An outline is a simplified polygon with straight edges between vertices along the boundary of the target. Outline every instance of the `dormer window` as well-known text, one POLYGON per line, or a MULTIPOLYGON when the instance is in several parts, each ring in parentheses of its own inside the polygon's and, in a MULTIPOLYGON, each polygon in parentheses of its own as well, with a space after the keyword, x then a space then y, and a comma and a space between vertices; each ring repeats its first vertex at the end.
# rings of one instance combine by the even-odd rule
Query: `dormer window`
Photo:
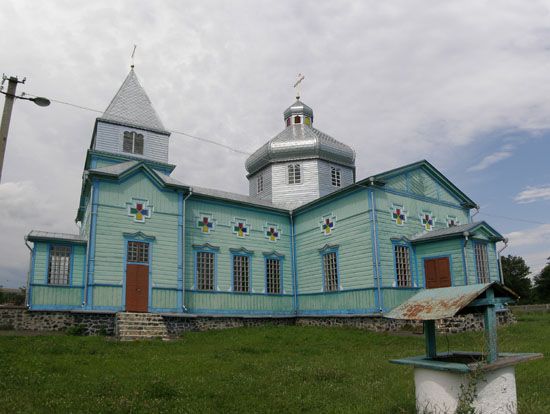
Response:
POLYGON ((257 191, 258 195, 259 193, 263 192, 264 188, 263 174, 262 176, 261 173, 257 178, 257 191))
POLYGON ((134 154, 143 155, 144 145, 144 139, 143 135, 135 132, 125 131, 123 139, 123 152, 134 154))
POLYGON ((289 165, 288 166, 288 184, 300 184, 301 182, 301 175, 300 164, 291 164, 289 165))
POLYGON ((332 186, 337 187, 341 187, 341 171, 340 169, 335 167, 331 167, 331 178, 332 186))

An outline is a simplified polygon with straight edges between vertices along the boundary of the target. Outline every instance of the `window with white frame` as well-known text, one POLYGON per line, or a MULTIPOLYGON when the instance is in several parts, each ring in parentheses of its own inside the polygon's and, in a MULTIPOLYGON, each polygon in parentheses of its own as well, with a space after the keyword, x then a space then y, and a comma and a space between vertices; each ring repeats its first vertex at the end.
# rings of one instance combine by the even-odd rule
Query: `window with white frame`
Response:
POLYGON ((249 268, 250 262, 249 257, 244 255, 233 255, 233 290, 236 292, 248 292, 250 287, 250 272, 249 268))
POLYGON ((48 284, 61 285, 69 285, 70 281, 71 252, 72 250, 70 246, 54 245, 50 247, 48 269, 48 284))
POLYGON ((322 255, 323 262, 324 280, 324 290, 328 292, 333 291, 337 291, 339 287, 338 278, 338 273, 337 256, 336 252, 327 252, 322 255))
POLYGON ((487 245, 484 243, 474 243, 475 257, 477 274, 479 283, 487 283, 490 281, 489 266, 488 260, 487 245))
POLYGON ((339 187, 341 187, 341 171, 340 169, 335 167, 331 167, 331 178, 332 186, 339 187))
POLYGON ((396 271, 397 287, 412 287, 412 276, 410 262, 410 250, 408 246, 400 245, 394 245, 394 255, 396 271))
POLYGON ((125 131, 123 135, 123 152, 134 154, 143 155, 144 145, 144 139, 143 135, 135 132, 125 131))
POLYGON ((288 167, 288 184, 300 184, 301 182, 301 168, 300 164, 289 164, 288 167))
POLYGON ((127 250, 127 262, 136 263, 148 263, 149 259, 149 243, 145 242, 132 241, 128 241, 127 250))
POLYGON ((280 278, 281 270, 281 260, 278 258, 266 258, 265 264, 266 268, 266 278, 267 290, 266 288, 268 294, 281 294, 281 276, 280 278))
POLYGON ((263 174, 260 174, 257 178, 257 192, 258 194, 262 192, 264 189, 264 183, 263 174))
POLYGON ((215 254, 211 252, 199 251, 196 254, 196 266, 197 288, 199 290, 214 290, 215 257, 215 254))

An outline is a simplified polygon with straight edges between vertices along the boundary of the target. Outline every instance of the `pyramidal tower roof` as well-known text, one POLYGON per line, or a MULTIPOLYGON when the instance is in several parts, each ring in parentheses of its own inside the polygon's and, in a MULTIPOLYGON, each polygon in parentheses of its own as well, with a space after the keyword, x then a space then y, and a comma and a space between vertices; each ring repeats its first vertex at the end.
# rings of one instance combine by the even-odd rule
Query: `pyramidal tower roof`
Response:
POLYGON ((152 105, 150 100, 138 79, 133 68, 132 68, 116 94, 103 114, 99 119, 136 127, 163 132, 167 132, 152 105))

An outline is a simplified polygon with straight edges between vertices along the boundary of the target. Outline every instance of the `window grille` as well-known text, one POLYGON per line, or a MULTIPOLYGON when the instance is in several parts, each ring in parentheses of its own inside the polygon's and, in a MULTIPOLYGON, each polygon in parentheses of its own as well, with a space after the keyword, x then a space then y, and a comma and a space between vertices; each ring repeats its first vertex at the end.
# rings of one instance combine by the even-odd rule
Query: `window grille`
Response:
POLYGON ((408 246, 394 245, 394 251, 395 261, 397 281, 397 287, 412 287, 412 280, 410 262, 410 250, 408 246))
POLYGON ((215 261, 214 253, 208 252, 197 252, 196 257, 197 289, 202 290, 214 290, 214 259, 215 261))
POLYGON ((68 285, 70 282, 70 268, 71 246, 50 246, 50 252, 48 268, 48 284, 63 285, 68 285))
POLYGON ((249 257, 241 255, 234 255, 233 258, 233 281, 234 291, 239 292, 249 292, 249 257))
POLYGON ((288 166, 288 184, 300 184, 301 182, 301 175, 300 164, 291 164, 289 165, 288 166))
POLYGON ((144 145, 144 138, 142 134, 138 134, 134 132, 125 131, 123 138, 123 152, 135 154, 143 155, 144 145))
POLYGON ((264 189, 264 184, 263 175, 259 175, 257 178, 257 193, 261 193, 264 189))
POLYGON ((331 175, 332 185, 336 187, 341 187, 341 170, 337 168, 333 167, 331 167, 331 175))
POLYGON ((337 257, 336 252, 330 252, 323 255, 324 281, 324 285, 325 291, 338 291, 338 276, 337 257))
POLYGON ((266 269, 267 289, 267 293, 272 294, 281 294, 280 268, 280 259, 266 259, 266 269))
POLYGON ((149 259, 149 244, 144 242, 129 241, 127 249, 127 262, 140 263, 148 263, 149 259))
POLYGON ((480 243, 475 243, 474 246, 475 252, 476 266, 478 278, 478 283, 487 283, 490 281, 489 272, 488 260, 487 245, 480 243))

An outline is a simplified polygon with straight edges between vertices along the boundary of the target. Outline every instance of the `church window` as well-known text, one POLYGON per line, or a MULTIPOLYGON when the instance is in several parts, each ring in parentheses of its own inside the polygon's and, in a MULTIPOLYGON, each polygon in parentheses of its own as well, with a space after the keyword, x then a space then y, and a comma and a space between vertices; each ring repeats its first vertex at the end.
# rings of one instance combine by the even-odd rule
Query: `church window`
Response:
POLYGON ((141 155, 143 155, 144 145, 144 138, 142 134, 138 134, 134 132, 125 131, 123 139, 123 152, 141 155))
POLYGON ((280 278, 281 270, 281 262, 280 258, 274 257, 276 258, 266 258, 265 262, 266 270, 266 290, 268 294, 281 294, 281 276, 280 278))
POLYGON ((305 117, 305 124, 309 126, 311 126, 311 118, 309 117, 305 117))
POLYGON ((483 243, 474 243, 475 257, 476 267, 477 273, 478 283, 488 283, 490 280, 489 273, 489 269, 487 248, 487 244, 483 243))
POLYGON ((394 255, 397 287, 412 287, 412 277, 410 261, 410 249, 408 246, 400 245, 394 245, 394 255))
POLYGON ((214 252, 198 251, 196 254, 196 264, 197 290, 214 290, 215 257, 214 252))
POLYGON ((129 241, 127 248, 127 262, 138 263, 149 263, 149 243, 133 241, 129 241))
POLYGON ((300 164, 291 164, 289 165, 288 166, 288 184, 300 184, 301 182, 301 168, 300 164))
POLYGON ((70 280, 71 255, 72 251, 71 246, 50 246, 48 270, 48 284, 61 285, 69 285, 70 280))
POLYGON ((335 167, 331 167, 331 178, 332 186, 339 187, 341 187, 341 171, 340 169, 335 167))
POLYGON ((286 123, 287 126, 290 126, 291 124, 291 118, 289 118, 291 117, 287 118, 286 123))
POLYGON ((257 192, 258 194, 262 192, 264 189, 264 183, 263 176, 261 173, 257 178, 257 192))
POLYGON ((295 124, 299 124, 301 123, 301 119, 300 116, 295 116, 294 118, 294 122, 295 124))
POLYGON ((320 251, 322 260, 323 278, 323 291, 327 292, 338 291, 339 289, 338 258, 338 245, 330 245, 326 244, 320 251))
POLYGON ((233 290, 236 292, 249 292, 250 286, 250 260, 249 256, 245 255, 233 255, 233 290))

